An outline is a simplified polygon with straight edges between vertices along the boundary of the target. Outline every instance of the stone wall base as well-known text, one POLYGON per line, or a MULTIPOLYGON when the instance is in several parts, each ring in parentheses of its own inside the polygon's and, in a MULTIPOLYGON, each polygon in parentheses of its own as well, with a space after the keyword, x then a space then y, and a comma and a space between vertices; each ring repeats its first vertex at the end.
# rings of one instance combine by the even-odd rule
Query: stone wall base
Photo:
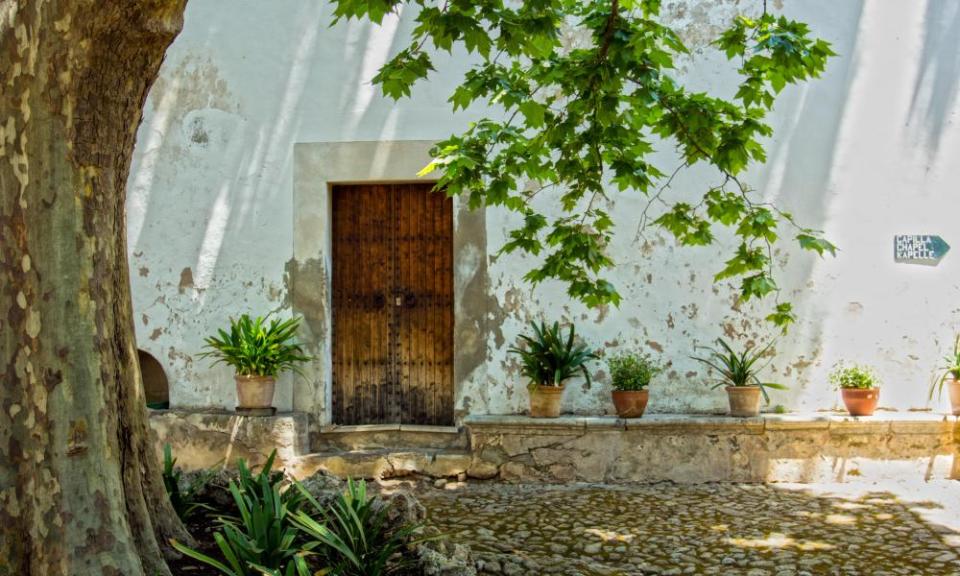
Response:
POLYGON ((412 434, 399 428, 392 443, 389 429, 350 429, 348 447, 342 441, 326 442, 317 451, 317 431, 311 431, 308 416, 295 413, 264 417, 162 410, 150 416, 158 444, 171 443, 180 466, 193 469, 235 464, 236 458, 244 458, 253 465, 261 464, 275 447, 278 463, 299 478, 321 470, 340 476, 381 478, 423 475, 438 478, 472 478, 522 482, 801 482, 874 481, 888 479, 960 478, 960 425, 956 417, 923 413, 882 413, 866 419, 833 414, 773 415, 742 419, 717 416, 649 415, 641 419, 566 416, 555 419, 534 419, 523 416, 469 416, 464 422, 463 442, 447 429, 437 433, 438 446, 429 446, 430 431, 416 430, 417 443, 408 447, 412 434))

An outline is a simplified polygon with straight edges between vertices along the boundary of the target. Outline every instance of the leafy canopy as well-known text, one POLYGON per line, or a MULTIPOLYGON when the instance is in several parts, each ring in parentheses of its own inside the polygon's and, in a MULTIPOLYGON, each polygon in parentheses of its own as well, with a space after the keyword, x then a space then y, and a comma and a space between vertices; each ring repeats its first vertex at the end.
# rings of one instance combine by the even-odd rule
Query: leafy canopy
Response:
MULTIPOLYGON (((731 227, 740 244, 715 279, 739 278, 741 299, 759 298, 780 292, 773 276, 772 245, 780 239, 782 223, 789 226, 801 249, 833 254, 836 248, 816 231, 798 225, 791 215, 760 199, 738 178, 750 165, 766 161, 763 139, 772 135, 767 116, 783 88, 819 76, 834 53, 827 42, 812 37, 806 24, 764 12, 757 18, 738 17, 714 44, 736 67, 741 79, 736 95, 728 99, 686 89, 675 73, 675 60, 688 52, 677 32, 659 21, 660 0, 527 0, 520 2, 490 0, 335 0, 335 18, 369 18, 376 23, 408 3, 419 8, 411 42, 382 67, 373 81, 394 100, 411 94, 411 87, 434 69, 432 54, 461 47, 478 59, 449 99, 455 110, 482 103, 501 109, 503 119, 484 119, 439 144, 433 151, 435 159, 421 174, 442 168, 439 184, 451 195, 463 195, 471 207, 501 206, 520 214, 522 223, 511 231, 503 252, 522 251, 542 258, 525 277, 531 283, 557 279, 567 284, 569 295, 591 306, 619 303, 619 292, 601 273, 614 265, 608 251, 614 224, 607 208, 612 190, 638 190, 667 209, 650 223, 669 232, 683 245, 711 245, 718 227, 731 227), (681 168, 707 163, 720 173, 722 184, 705 192, 698 203, 667 202, 662 197, 681 168), (674 145, 681 159, 677 168, 669 172, 652 161, 655 148, 674 145), (533 198, 552 194, 551 206, 560 206, 559 216, 550 217, 534 206, 533 198), (569 47, 561 40, 571 27, 589 37, 585 45, 569 47)), ((795 319, 790 304, 777 299, 769 320, 784 327, 795 319)), ((641 230, 648 225, 646 211, 637 217, 641 230)))

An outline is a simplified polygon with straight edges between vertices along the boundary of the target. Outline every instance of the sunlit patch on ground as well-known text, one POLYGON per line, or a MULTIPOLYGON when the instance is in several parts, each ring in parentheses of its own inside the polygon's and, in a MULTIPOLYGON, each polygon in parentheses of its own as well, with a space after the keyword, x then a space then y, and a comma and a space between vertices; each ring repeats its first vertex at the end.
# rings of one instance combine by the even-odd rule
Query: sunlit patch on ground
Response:
MULTIPOLYGON (((923 486, 904 488, 903 494, 923 495, 924 501, 913 501, 877 488, 855 491, 845 487, 806 487, 771 485, 681 485, 663 484, 632 486, 518 486, 491 484, 469 484, 454 492, 428 489, 420 497, 429 510, 430 522, 455 541, 469 544, 479 557, 489 559, 486 565, 501 569, 509 565, 500 556, 513 553, 522 563, 521 574, 605 575, 698 574, 773 576, 834 574, 871 576, 960 574, 960 534, 939 520, 960 516, 960 498, 941 502, 923 486)), ((957 486, 945 486, 941 494, 953 494, 957 486)))

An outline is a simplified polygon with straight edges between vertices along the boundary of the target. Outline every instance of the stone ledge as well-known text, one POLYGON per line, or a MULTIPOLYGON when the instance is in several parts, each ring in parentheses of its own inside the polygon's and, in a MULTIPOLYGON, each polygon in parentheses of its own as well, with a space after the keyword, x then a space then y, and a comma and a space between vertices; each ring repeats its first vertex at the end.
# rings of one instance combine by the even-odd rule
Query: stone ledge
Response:
POLYGON ((879 412, 869 417, 856 417, 841 413, 817 413, 765 414, 750 418, 739 418, 722 415, 698 414, 648 414, 641 418, 625 419, 614 416, 594 416, 562 415, 557 418, 534 418, 524 415, 472 415, 463 419, 466 428, 478 430, 490 429, 526 431, 542 431, 580 433, 588 429, 664 431, 675 432, 685 430, 696 432, 762 433, 767 430, 808 430, 829 429, 854 432, 862 429, 872 433, 893 431, 903 433, 928 433, 936 428, 947 431, 960 426, 960 417, 938 413, 912 412, 879 412))
POLYGON ((470 432, 472 451, 483 460, 497 465, 502 479, 513 481, 585 482, 713 482, 717 481, 758 482, 866 481, 907 476, 922 478, 960 476, 957 445, 960 434, 958 418, 941 414, 881 412, 874 416, 858 418, 839 413, 765 414, 752 419, 713 415, 648 414, 644 418, 623 420, 615 417, 583 417, 567 415, 554 419, 538 419, 515 415, 468 416, 463 423, 470 432))
POLYGON ((292 461, 308 450, 308 438, 309 416, 304 413, 278 413, 272 416, 250 416, 224 411, 174 410, 150 410, 150 425, 156 436, 156 445, 161 454, 163 444, 171 444, 179 466, 190 471, 218 466, 233 466, 240 457, 255 466, 262 464, 273 450, 277 451, 276 462, 282 466, 292 461))
POLYGON ((514 481, 571 482, 653 482, 666 480, 687 483, 724 481, 759 482, 871 481, 890 478, 960 477, 960 424, 956 417, 941 414, 883 412, 868 418, 854 418, 840 413, 770 414, 745 419, 714 415, 649 414, 639 419, 567 415, 554 419, 536 419, 521 415, 479 415, 466 417, 462 434, 437 428, 404 427, 347 427, 310 430, 310 415, 292 412, 269 417, 242 416, 228 412, 171 410, 151 412, 151 426, 156 431, 158 451, 164 443, 172 444, 179 463, 187 469, 231 465, 240 457, 258 466, 276 448, 279 464, 301 477, 321 469, 337 474, 378 478, 416 474, 437 478, 466 477, 514 481), (324 447, 318 448, 307 440, 320 435, 324 447))

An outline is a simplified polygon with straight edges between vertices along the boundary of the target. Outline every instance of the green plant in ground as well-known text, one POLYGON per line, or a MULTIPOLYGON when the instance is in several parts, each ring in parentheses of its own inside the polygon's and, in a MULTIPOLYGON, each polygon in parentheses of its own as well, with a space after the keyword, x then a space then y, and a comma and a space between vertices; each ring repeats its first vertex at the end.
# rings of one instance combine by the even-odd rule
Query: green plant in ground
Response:
POLYGON ((944 384, 951 379, 960 379, 960 334, 955 339, 952 353, 943 357, 943 363, 938 369, 934 381, 931 385, 929 393, 929 399, 932 400, 935 394, 939 397, 942 395, 944 384))
POLYGON ((185 555, 211 566, 229 576, 251 576, 265 574, 271 576, 309 576, 316 573, 310 568, 307 558, 315 544, 310 542, 300 543, 298 530, 290 521, 291 511, 277 483, 272 484, 268 475, 261 474, 248 480, 256 486, 247 485, 243 490, 237 482, 230 482, 229 488, 239 514, 238 518, 220 517, 221 529, 214 534, 214 539, 223 557, 221 561, 174 541, 173 546, 185 555))
POLYGON ((581 342, 576 342, 575 329, 571 324, 567 336, 563 336, 559 322, 555 322, 551 327, 542 322, 538 324, 531 321, 533 336, 520 335, 519 339, 524 343, 525 347, 514 346, 509 349, 510 353, 517 354, 521 361, 521 374, 530 380, 529 387, 544 386, 562 386, 565 380, 580 372, 588 384, 592 381, 586 365, 591 360, 597 359, 598 355, 581 342))
POLYGON ((691 356, 691 358, 700 362, 717 371, 720 376, 711 388, 726 387, 737 387, 756 386, 760 388, 766 402, 770 401, 767 389, 786 390, 786 386, 778 383, 762 382, 757 375, 769 362, 758 366, 758 364, 773 346, 772 342, 761 349, 747 348, 738 353, 723 338, 718 339, 719 348, 706 347, 710 354, 706 357, 691 356))
POLYGON ((652 378, 664 370, 660 365, 653 361, 649 355, 636 352, 629 352, 615 355, 608 359, 607 363, 613 388, 618 391, 635 391, 642 390, 648 386, 652 378))
POLYGON ((221 328, 216 335, 205 339, 207 351, 198 355, 203 358, 210 357, 215 358, 215 363, 224 363, 234 368, 237 374, 243 376, 274 376, 286 370, 299 370, 298 365, 311 359, 293 339, 300 323, 300 318, 293 318, 283 321, 275 318, 268 321, 265 317, 250 318, 246 313, 235 320, 231 318, 229 333, 221 328))
POLYGON ((209 506, 197 501, 197 494, 208 480, 212 473, 201 474, 184 489, 181 489, 182 472, 175 467, 177 461, 172 455, 171 444, 165 444, 163 448, 163 463, 162 476, 165 488, 172 505, 179 518, 184 522, 192 517, 200 509, 211 510, 209 506))
POLYGON ((348 479, 347 488, 326 510, 305 490, 298 486, 305 499, 311 504, 315 512, 322 516, 324 524, 317 521, 303 509, 293 516, 292 522, 312 540, 316 553, 330 569, 332 574, 339 576, 382 576, 403 573, 413 562, 402 554, 405 548, 421 541, 413 539, 414 534, 421 526, 414 524, 391 527, 388 522, 389 509, 375 497, 368 497, 365 482, 348 479))
POLYGON ((869 366, 856 364, 846 365, 841 362, 835 366, 834 370, 829 374, 829 381, 836 387, 842 389, 867 389, 879 387, 879 378, 873 368, 869 366))

